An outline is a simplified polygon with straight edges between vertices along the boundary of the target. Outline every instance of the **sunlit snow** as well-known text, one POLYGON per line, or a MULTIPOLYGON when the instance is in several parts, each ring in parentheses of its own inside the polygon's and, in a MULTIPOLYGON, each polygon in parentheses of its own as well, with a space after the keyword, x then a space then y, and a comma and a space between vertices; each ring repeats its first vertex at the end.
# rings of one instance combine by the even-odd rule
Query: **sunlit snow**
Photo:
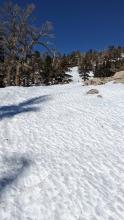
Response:
POLYGON ((86 87, 82 85, 76 68, 72 68, 73 83, 65 85, 46 86, 25 88, 20 87, 11 87, 0 89, 0 220, 124 220, 124 85, 120 84, 108 84, 96 87, 103 98, 98 98, 97 95, 85 95, 89 89, 95 87, 86 87))

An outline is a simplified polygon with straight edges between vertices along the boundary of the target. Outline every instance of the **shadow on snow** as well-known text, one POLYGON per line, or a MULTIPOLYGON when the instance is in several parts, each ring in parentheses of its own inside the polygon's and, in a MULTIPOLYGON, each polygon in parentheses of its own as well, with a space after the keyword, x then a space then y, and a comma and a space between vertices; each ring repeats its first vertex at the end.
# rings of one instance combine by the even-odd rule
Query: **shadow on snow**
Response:
POLYGON ((4 191, 5 193, 6 188, 10 186, 18 180, 18 179, 25 170, 25 169, 29 167, 31 161, 30 160, 25 158, 26 157, 23 157, 19 158, 15 158, 17 159, 13 158, 9 159, 9 166, 10 168, 9 173, 4 176, 5 177, 0 178, 0 198, 2 194, 4 191))
POLYGON ((39 107, 37 106, 36 105, 49 100, 50 98, 50 96, 48 95, 43 95, 45 96, 34 97, 36 98, 29 99, 16 105, 2 106, 0 108, 0 120, 4 119, 5 118, 9 118, 13 117, 18 114, 29 112, 33 112, 34 110, 34 112, 39 110, 39 107))

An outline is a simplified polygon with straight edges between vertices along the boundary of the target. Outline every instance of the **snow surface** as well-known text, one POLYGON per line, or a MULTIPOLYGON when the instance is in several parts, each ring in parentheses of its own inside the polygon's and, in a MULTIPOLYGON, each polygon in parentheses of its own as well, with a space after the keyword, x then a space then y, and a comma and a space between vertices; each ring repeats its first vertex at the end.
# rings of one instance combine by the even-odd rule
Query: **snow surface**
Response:
POLYGON ((88 74, 90 79, 93 79, 94 77, 94 72, 92 71, 91 70, 88 74))
MULTIPOLYGON (((0 220, 124 220, 124 85, 118 84, 108 84, 96 87, 104 98, 99 98, 95 95, 86 95, 86 93, 91 87, 82 86, 80 82, 78 83, 75 76, 74 82, 68 85, 59 85, 47 87, 37 87, 25 88, 11 87, 0 89, 0 220)), ((75 75, 76 69, 74 68, 71 73, 75 75)))
POLYGON ((82 80, 81 77, 79 75, 78 71, 78 67, 74 67, 70 69, 70 72, 66 72, 74 78, 71 79, 73 79, 72 83, 79 83, 80 82, 81 84, 82 80))

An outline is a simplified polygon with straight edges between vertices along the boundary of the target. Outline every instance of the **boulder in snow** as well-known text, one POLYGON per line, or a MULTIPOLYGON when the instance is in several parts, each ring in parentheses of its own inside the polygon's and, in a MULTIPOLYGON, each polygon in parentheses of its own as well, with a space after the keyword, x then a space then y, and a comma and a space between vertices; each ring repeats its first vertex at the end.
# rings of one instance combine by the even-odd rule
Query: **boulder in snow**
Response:
POLYGON ((99 94, 99 95, 96 96, 99 98, 103 98, 103 96, 99 94))
POLYGON ((115 79, 124 79, 124 71, 122 71, 115 73, 116 74, 112 77, 115 79))
POLYGON ((98 94, 100 92, 96 89, 91 89, 86 93, 89 94, 98 94))

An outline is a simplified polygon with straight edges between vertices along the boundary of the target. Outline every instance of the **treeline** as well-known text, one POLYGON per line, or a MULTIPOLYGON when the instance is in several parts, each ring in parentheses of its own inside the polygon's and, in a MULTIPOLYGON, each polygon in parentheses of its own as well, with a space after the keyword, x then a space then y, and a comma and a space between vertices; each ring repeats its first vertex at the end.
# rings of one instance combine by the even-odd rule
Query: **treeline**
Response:
POLYGON ((92 72, 93 76, 96 77, 110 77, 114 75, 117 71, 124 70, 124 47, 118 46, 119 47, 109 46, 108 49, 101 51, 90 50, 87 52, 81 55, 81 57, 79 63, 79 70, 81 77, 85 80, 87 80, 89 77, 90 72, 92 72))
POLYGON ((51 22, 47 22, 39 27, 34 26, 33 17, 33 13, 35 8, 34 4, 30 4, 24 8, 21 8, 18 4, 8 3, 1 7, 0 16, 0 87, 10 86, 13 85, 18 86, 23 85, 21 86, 39 85, 44 84, 46 85, 60 83, 67 83, 71 80, 69 76, 64 72, 68 71, 68 64, 65 56, 63 56, 58 53, 53 49, 49 47, 48 40, 52 38, 53 34, 53 28, 51 22), (43 47, 45 48, 47 52, 41 53, 35 50, 36 46, 43 47))
POLYGON ((66 62, 67 62, 69 67, 71 67, 78 66, 80 75, 84 81, 88 79, 92 74, 92 77, 110 77, 112 76, 118 71, 124 70, 124 47, 120 46, 116 47, 114 46, 109 46, 107 49, 99 51, 93 50, 92 49, 84 53, 82 53, 79 51, 75 51, 67 55, 66 56, 66 62))

